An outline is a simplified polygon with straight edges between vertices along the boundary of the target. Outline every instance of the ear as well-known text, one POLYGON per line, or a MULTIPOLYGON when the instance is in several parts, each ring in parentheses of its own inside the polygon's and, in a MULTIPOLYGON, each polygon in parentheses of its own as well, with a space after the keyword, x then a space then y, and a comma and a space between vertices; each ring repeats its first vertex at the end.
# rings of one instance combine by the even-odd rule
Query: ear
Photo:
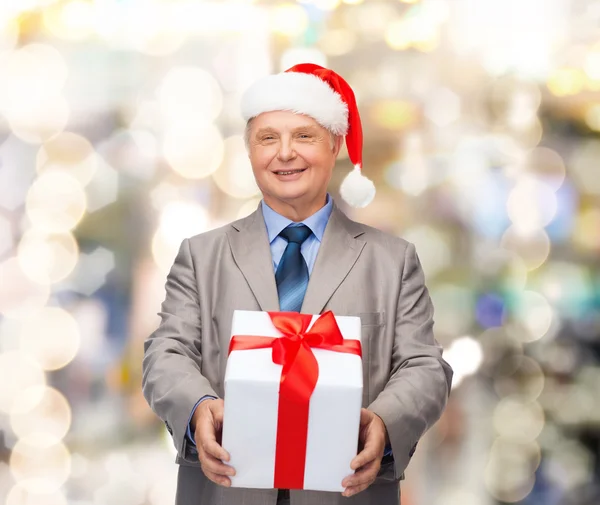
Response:
POLYGON ((336 159, 339 154, 342 144, 344 140, 344 137, 340 135, 336 135, 334 136, 333 149, 334 156, 336 159))

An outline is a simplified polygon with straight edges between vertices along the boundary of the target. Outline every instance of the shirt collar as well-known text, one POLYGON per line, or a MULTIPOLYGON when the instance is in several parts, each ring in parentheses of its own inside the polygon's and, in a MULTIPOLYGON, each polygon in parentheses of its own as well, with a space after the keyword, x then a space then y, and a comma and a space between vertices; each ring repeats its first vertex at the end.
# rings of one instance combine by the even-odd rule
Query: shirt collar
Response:
MULTIPOLYGON (((309 227, 317 239, 321 242, 333 207, 333 202, 329 194, 327 194, 326 204, 315 213, 298 224, 303 224, 309 227)), ((278 236, 281 231, 289 225, 295 222, 283 216, 275 211, 262 200, 262 207, 263 215, 270 244, 278 236)))

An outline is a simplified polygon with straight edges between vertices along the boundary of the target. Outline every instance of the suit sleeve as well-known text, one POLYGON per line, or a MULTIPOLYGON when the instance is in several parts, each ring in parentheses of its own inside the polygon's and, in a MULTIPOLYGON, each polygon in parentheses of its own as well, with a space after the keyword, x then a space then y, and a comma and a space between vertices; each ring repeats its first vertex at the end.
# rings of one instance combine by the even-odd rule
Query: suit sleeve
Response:
POLYGON ((189 243, 186 238, 182 244, 166 281, 166 296, 159 313, 161 320, 159 327, 145 340, 144 349, 142 384, 143 394, 151 408, 165 423, 172 436, 179 456, 189 461, 198 462, 197 454, 186 437, 190 415, 199 399, 205 396, 218 396, 202 373, 201 339, 202 333, 199 298, 189 243))
POLYGON ((409 243, 406 248, 400 289, 398 298, 390 378, 383 390, 368 408, 381 417, 386 427, 394 456, 396 477, 400 478, 406 469, 416 445, 420 438, 440 417, 446 405, 450 391, 453 373, 451 367, 442 357, 442 349, 435 339, 433 333, 433 306, 425 283, 424 274, 413 244, 409 243))

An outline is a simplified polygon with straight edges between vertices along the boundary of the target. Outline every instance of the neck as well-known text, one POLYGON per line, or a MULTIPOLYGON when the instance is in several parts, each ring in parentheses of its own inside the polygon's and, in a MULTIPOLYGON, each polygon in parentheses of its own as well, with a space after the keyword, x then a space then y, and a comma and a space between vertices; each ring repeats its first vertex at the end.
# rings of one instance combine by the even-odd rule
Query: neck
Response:
POLYGON ((277 213, 295 222, 301 222, 314 214, 322 208, 326 204, 327 200, 326 193, 325 195, 321 195, 309 202, 289 201, 281 200, 273 198, 268 195, 263 195, 265 203, 277 213))

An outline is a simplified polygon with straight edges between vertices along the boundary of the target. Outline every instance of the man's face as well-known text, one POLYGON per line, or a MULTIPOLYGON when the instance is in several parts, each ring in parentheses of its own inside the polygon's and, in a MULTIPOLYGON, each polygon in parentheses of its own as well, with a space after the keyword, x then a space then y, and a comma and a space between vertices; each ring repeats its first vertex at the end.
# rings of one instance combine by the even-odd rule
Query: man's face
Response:
POLYGON ((287 111, 275 111, 261 114, 252 120, 248 141, 249 155, 254 175, 267 204, 282 202, 293 205, 310 205, 321 199, 324 203, 327 188, 341 143, 341 137, 332 137, 329 131, 307 116, 287 111))

